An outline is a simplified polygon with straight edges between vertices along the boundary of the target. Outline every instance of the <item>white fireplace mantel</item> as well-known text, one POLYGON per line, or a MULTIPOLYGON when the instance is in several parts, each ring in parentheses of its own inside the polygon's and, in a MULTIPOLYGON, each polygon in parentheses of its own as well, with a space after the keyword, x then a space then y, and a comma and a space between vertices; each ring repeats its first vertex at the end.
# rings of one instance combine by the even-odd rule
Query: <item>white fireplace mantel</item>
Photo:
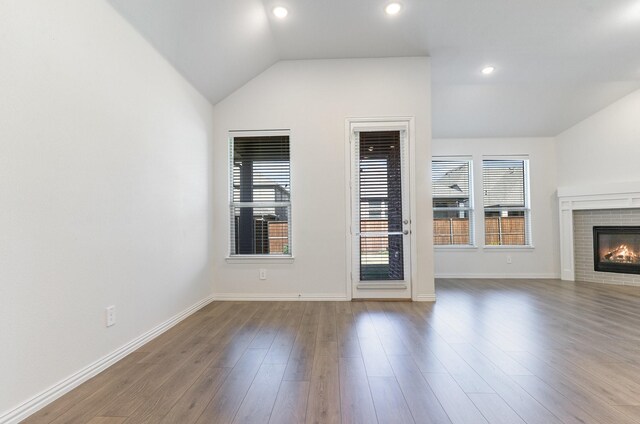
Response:
POLYGON ((561 280, 575 281, 575 275, 573 210, 595 210, 618 209, 640 208, 640 182, 626 182, 619 183, 602 184, 578 187, 564 187, 558 188, 559 208, 559 218, 561 261, 561 280))

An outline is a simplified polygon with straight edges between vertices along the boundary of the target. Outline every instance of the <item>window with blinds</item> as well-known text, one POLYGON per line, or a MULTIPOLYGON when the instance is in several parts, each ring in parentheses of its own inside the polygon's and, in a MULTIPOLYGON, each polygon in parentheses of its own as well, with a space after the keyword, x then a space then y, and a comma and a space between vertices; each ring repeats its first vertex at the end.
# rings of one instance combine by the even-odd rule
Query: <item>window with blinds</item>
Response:
POLYGON ((290 156, 289 135, 280 133, 276 134, 263 133, 249 136, 230 135, 230 179, 231 183, 230 216, 230 255, 291 255, 291 201, 290 178, 290 156))
POLYGON ((531 246, 530 211, 528 188, 528 160, 504 159, 483 160, 483 196, 485 224, 485 246, 531 246))
POLYGON ((433 210, 434 218, 433 222, 434 240, 434 245, 474 245, 474 229, 472 167, 472 161, 468 159, 456 159, 434 158, 432 162, 432 176, 433 210))

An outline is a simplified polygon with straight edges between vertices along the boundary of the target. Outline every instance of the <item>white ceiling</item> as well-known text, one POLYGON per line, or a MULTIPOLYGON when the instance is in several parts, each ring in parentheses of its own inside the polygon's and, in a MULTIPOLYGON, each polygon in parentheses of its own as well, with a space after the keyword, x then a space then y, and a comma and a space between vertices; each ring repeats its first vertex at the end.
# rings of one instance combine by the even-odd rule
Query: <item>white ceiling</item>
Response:
POLYGON ((476 137, 553 136, 640 87, 640 0, 402 0, 404 8, 398 16, 388 17, 383 13, 386 0, 109 0, 148 40, 214 104, 279 60, 364 57, 432 56, 433 130, 435 138, 476 137), (289 17, 277 20, 270 12, 276 4, 289 8, 289 17), (497 71, 487 78, 479 70, 486 64, 493 64, 497 71))

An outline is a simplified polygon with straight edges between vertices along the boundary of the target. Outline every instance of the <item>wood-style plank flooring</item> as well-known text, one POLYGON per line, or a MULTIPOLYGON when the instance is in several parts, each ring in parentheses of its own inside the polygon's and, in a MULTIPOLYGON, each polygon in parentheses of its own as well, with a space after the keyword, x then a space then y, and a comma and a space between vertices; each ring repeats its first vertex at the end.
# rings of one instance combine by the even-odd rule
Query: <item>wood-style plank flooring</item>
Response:
POLYGON ((438 280, 437 303, 370 302, 215 302, 26 420, 26 423, 88 423, 93 424, 188 423, 358 423, 549 424, 564 423, 625 424, 640 423, 640 288, 541 280, 438 280))

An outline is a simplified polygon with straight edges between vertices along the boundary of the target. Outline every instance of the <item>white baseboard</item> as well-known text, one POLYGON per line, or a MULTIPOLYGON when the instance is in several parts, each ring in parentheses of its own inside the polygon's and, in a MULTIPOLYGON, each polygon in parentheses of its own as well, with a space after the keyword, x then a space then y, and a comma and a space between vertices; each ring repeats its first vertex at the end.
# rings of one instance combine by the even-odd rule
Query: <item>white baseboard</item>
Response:
POLYGON ((523 274, 513 274, 501 273, 499 274, 436 274, 434 278, 439 278, 444 279, 444 278, 467 279, 475 278, 476 279, 560 279, 560 273, 543 273, 535 274, 537 273, 523 274))
POLYGON ((18 423, 91 378, 137 349, 146 343, 160 335, 178 323, 202 308, 214 300, 215 296, 211 295, 195 304, 107 355, 80 370, 13 409, 0 414, 0 424, 11 424, 18 423))
POLYGON ((435 302, 436 300, 436 294, 424 294, 422 295, 417 295, 416 300, 418 302, 435 302))
POLYGON ((275 294, 253 293, 215 293, 213 296, 216 301, 346 301, 351 300, 344 294, 301 294, 293 293, 275 294))

